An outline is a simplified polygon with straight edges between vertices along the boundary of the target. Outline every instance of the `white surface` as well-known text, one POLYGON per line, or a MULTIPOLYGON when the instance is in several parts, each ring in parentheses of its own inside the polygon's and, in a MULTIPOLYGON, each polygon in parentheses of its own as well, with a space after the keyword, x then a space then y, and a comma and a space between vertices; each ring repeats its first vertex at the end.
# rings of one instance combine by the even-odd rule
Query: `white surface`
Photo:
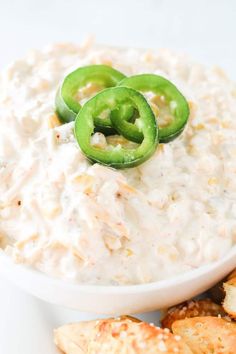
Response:
MULTIPOLYGON (((176 1, 172 0, 86 0, 26 0, 22 1, 12 0, 0 0, 0 42, 1 46, 0 67, 5 65, 16 57, 21 56, 31 47, 40 47, 51 41, 82 41, 88 33, 95 34, 99 42, 116 45, 132 45, 140 47, 168 47, 187 52, 197 59, 205 63, 222 65, 232 77, 236 80, 236 46, 235 42, 236 24, 236 1, 232 0, 180 0, 176 1)), ((81 314, 46 304, 27 295, 1 279, 0 284, 0 353, 11 354, 54 354, 51 331, 54 327, 68 321, 87 318, 86 314, 81 314)))
MULTIPOLYGON (((83 313, 48 304, 33 297, 21 291, 4 279, 0 277, 0 312, 1 316, 0 325, 0 354, 56 354, 57 352, 53 343, 53 329, 68 322, 73 322, 101 317, 96 315, 83 313)), ((154 323, 158 325, 158 313, 153 312, 145 315, 138 315, 138 317, 154 323)))
POLYGON ((169 47, 189 53, 195 58, 205 63, 222 65, 236 80, 236 46, 235 42, 236 24, 236 1, 232 0, 142 0, 29 0, 0 0, 0 41, 1 47, 0 66, 5 64, 19 55, 23 55, 29 47, 40 47, 51 41, 82 41, 89 33, 95 34, 99 42, 117 45, 123 45, 143 47, 169 47))

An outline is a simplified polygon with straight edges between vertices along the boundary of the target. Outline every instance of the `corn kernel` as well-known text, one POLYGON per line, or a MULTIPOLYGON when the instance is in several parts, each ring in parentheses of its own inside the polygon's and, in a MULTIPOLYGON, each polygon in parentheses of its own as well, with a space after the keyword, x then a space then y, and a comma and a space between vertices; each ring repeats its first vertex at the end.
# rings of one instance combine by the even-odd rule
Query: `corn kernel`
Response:
POLYGON ((161 153, 165 152, 164 151, 164 144, 161 144, 161 142, 158 146, 157 151, 158 154, 161 153))
POLYGON ((194 130, 203 130, 205 127, 205 125, 201 123, 200 123, 192 128, 196 129, 194 130))
POLYGON ((75 177, 72 181, 73 182, 79 185, 82 189, 85 194, 91 194, 93 191, 94 178, 92 176, 85 174, 83 175, 79 175, 75 177))
POLYGON ((230 128, 230 122, 228 121, 222 121, 221 123, 221 127, 223 128, 227 128, 225 129, 230 128))
POLYGON ((211 124, 219 124, 220 123, 219 119, 215 118, 217 117, 213 117, 211 118, 207 121, 211 124))
POLYGON ((79 102, 80 101, 83 99, 87 99, 91 97, 95 94, 103 89, 104 87, 101 85, 93 83, 89 83, 78 91, 76 98, 79 102))
POLYGON ((73 182, 81 184, 86 184, 84 185, 91 184, 93 182, 94 178, 92 176, 85 174, 81 175, 79 175, 74 178, 73 181, 73 182))
POLYGON ((144 58, 144 61, 148 63, 153 61, 154 57, 152 53, 150 52, 146 52, 144 55, 143 60, 144 58))
POLYGON ((125 250, 126 252, 127 257, 129 257, 133 255, 134 254, 132 250, 131 249, 127 249, 125 250))
POLYGON ((171 200, 174 201, 176 201, 178 198, 179 197, 177 193, 175 191, 171 196, 171 200))
POLYGON ((197 108, 197 106, 194 102, 190 101, 188 101, 189 108, 190 112, 189 121, 192 121, 195 117, 196 112, 197 108))
POLYGON ((155 103, 151 103, 150 101, 150 105, 155 116, 158 116, 160 112, 158 107, 155 103))
POLYGON ((102 64, 112 67, 113 64, 111 60, 107 58, 102 60, 102 64))
POLYGON ((194 146, 190 144, 187 148, 187 152, 192 155, 193 155, 197 154, 197 150, 195 146, 194 148, 194 146))
POLYGON ((208 185, 214 185, 218 184, 218 179, 216 177, 212 177, 208 179, 208 185))
POLYGON ((0 248, 3 248, 1 249, 5 248, 8 242, 7 237, 3 234, 0 233, 0 248))
POLYGON ((58 116, 55 114, 51 115, 48 119, 48 128, 51 129, 55 128, 56 127, 61 125, 61 121, 60 123, 58 116))
POLYGON ((167 250, 166 246, 159 246, 157 250, 158 252, 158 254, 166 254, 168 252, 168 248, 167 250))

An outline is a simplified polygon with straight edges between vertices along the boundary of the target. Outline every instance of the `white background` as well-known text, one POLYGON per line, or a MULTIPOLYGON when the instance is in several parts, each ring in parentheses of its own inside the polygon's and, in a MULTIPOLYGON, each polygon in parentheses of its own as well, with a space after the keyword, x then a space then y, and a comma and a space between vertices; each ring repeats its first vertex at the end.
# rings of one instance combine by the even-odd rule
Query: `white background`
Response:
MULTIPOLYGON (((21 56, 31 47, 39 48, 52 41, 72 41, 79 42, 85 39, 88 34, 95 34, 98 42, 107 44, 143 47, 168 47, 188 53, 203 63, 221 65, 236 81, 236 1, 232 0, 123 0, 116 1, 108 0, 50 0, 42 0, 34 1, 0 0, 0 68, 16 57, 21 56)), ((52 341, 52 329, 65 322, 78 320, 88 315, 58 308, 44 303, 18 290, 7 282, 0 279, 0 353, 9 354, 50 354, 55 353, 52 341)), ((157 320, 157 316, 154 312, 145 318, 153 321, 157 320)))
POLYGON ((194 57, 203 62, 222 65, 236 80, 236 0, 230 0, 96 0, 0 0, 0 67, 19 55, 23 55, 29 47, 40 47, 51 41, 81 41, 89 34, 95 34, 99 42, 117 45, 125 45, 143 47, 169 47, 190 53, 194 57))

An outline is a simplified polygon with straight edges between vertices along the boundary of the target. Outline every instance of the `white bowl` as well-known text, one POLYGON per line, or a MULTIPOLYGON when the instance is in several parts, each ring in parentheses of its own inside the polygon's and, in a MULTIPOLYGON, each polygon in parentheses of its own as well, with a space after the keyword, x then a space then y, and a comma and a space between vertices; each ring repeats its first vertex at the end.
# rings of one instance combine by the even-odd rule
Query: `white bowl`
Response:
POLYGON ((150 311, 171 306, 197 295, 206 290, 220 280, 236 267, 236 245, 231 250, 225 257, 214 263, 183 274, 167 280, 146 284, 126 286, 110 286, 82 285, 59 279, 52 278, 36 270, 33 270, 25 266, 16 264, 0 250, 0 273, 30 294, 35 296, 48 302, 79 310, 85 312, 90 312, 108 314, 130 314, 150 311))

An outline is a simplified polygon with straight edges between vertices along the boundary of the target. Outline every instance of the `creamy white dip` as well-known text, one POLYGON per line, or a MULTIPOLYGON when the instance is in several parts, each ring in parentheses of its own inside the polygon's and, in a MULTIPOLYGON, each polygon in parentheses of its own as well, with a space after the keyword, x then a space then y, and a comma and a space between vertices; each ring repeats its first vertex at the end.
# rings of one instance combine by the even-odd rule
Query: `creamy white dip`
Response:
MULTIPOLYGON (((99 47, 92 44, 79 47, 71 44, 51 46, 42 51, 31 51, 25 59, 16 61, 1 74, 0 93, 0 238, 3 244, 7 243, 6 252, 17 262, 32 266, 51 275, 85 283, 104 284, 134 284, 150 282, 176 275, 214 261, 225 255, 236 241, 236 88, 219 68, 208 69, 193 62, 185 56, 176 54, 166 50, 152 51, 99 47), (66 74, 78 67, 94 63, 102 63, 110 65, 128 75, 139 73, 157 73, 171 80, 187 98, 191 111, 190 120, 183 134, 171 143, 160 144, 154 156, 141 166, 127 170, 114 170, 97 164, 91 165, 81 152, 73 135, 73 123, 59 126, 57 118, 54 113, 54 98, 59 84, 66 74)), ((101 137, 94 137, 95 144, 101 142, 101 137)))

